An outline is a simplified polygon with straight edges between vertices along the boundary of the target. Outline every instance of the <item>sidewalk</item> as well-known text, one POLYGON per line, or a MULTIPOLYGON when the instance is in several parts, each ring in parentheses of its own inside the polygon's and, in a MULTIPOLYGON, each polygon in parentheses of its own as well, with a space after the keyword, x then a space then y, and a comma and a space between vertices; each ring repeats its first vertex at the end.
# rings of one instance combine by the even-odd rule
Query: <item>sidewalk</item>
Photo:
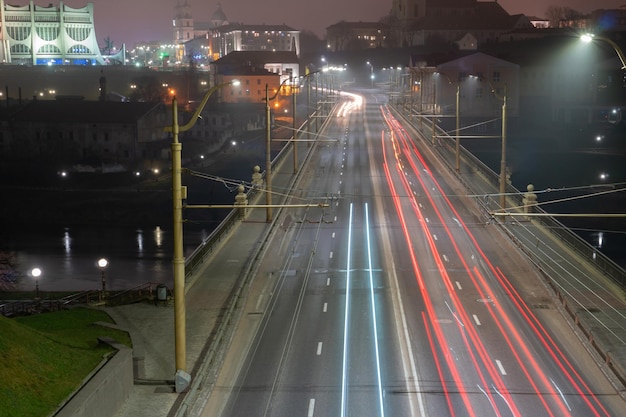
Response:
MULTIPOLYGON (((270 226, 266 221, 266 210, 261 208, 249 209, 246 218, 238 223, 200 270, 186 280, 186 331, 187 347, 186 351, 187 371, 192 376, 191 387, 198 376, 202 361, 215 337, 215 333, 233 292, 248 265, 251 256, 261 245, 270 226)), ((115 417, 174 416, 187 394, 175 394, 173 382, 175 374, 174 317, 174 302, 169 300, 167 304, 142 303, 104 308, 120 328, 129 332, 133 343, 133 356, 138 362, 139 368, 132 394, 115 417)), ((279 163, 273 174, 273 183, 278 187, 287 187, 293 176, 287 164, 279 163)), ((263 193, 258 193, 250 203, 263 204, 263 193)), ((274 209, 274 219, 278 214, 278 210, 274 209)))

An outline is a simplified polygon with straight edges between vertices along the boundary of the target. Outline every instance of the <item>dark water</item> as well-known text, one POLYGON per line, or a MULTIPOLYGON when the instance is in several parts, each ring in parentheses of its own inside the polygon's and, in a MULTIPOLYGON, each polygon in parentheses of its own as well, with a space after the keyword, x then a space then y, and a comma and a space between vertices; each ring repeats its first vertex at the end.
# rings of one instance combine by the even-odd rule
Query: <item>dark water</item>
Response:
MULTIPOLYGON (((11 225, 0 230, 0 245, 6 253, 13 253, 16 258, 16 266, 13 271, 0 268, 0 290, 12 290, 35 291, 35 280, 29 272, 36 267, 42 269, 42 274, 37 281, 40 291, 71 291, 94 290, 102 288, 102 272, 97 265, 97 260, 103 256, 110 262, 105 271, 106 290, 118 290, 129 289, 148 282, 162 283, 172 287, 172 226, 171 209, 156 216, 163 220, 157 224, 139 227, 118 226, 113 223, 105 226, 44 226, 35 228, 27 224, 11 225)), ((213 157, 213 161, 206 166, 196 165, 194 171, 210 175, 211 179, 187 174, 183 178, 183 184, 188 186, 188 204, 230 204, 234 202, 236 183, 251 180, 253 165, 264 165, 265 153, 262 139, 254 135, 245 139, 239 138, 238 148, 230 148, 213 157)), ((217 209, 195 210, 189 209, 184 211, 184 255, 189 256, 201 242, 209 236, 212 231, 227 214, 230 209, 217 209)), ((165 193, 164 197, 169 203, 160 206, 171 206, 171 194, 165 193)))
MULTIPOLYGON (((507 145, 507 164, 511 172, 511 182, 518 190, 525 192, 528 184, 533 184, 542 209, 549 213, 626 213, 626 191, 623 187, 626 182, 626 147, 614 140, 610 147, 584 138, 576 137, 571 138, 572 146, 564 146, 563 142, 549 140, 541 141, 518 135, 507 145)), ((558 221, 575 232, 584 239, 623 267, 626 267, 626 218, 610 219, 598 217, 572 218, 557 217, 558 221)), ((499 173, 500 155, 499 143, 474 145, 465 144, 479 159, 499 173)))
MULTIPOLYGON (((17 256, 17 272, 0 275, 0 289, 35 290, 35 280, 28 273, 36 266, 44 272, 37 282, 41 291, 76 291, 102 288, 102 273, 95 262, 101 257, 106 257, 110 262, 105 272, 107 290, 129 289, 147 282, 172 284, 172 250, 171 219, 165 212, 162 223, 143 227, 118 227, 113 224, 106 227, 48 226, 30 229, 27 224, 0 231, 1 247, 11 249, 17 256)), ((599 148, 574 148, 560 149, 553 144, 516 138, 512 140, 508 149, 508 165, 512 170, 511 181, 516 188, 523 191, 529 183, 534 184, 540 202, 562 199, 567 201, 541 206, 550 213, 569 212, 590 213, 605 212, 623 212, 626 207, 626 196, 620 193, 592 197, 594 193, 607 190, 606 184, 626 182, 626 157, 623 153, 599 148), (601 179, 600 173, 608 174, 608 178, 601 179)), ((234 201, 234 185, 229 179, 249 181, 253 165, 264 166, 264 149, 261 137, 247 139, 247 150, 236 149, 220 154, 214 163, 203 171, 219 176, 226 181, 186 176, 183 182, 189 186, 189 204, 226 204, 234 201)), ((561 222, 620 264, 626 266, 626 219, 611 220, 590 218, 573 220, 560 218, 561 222)), ((207 237, 229 210, 185 210, 184 249, 186 257, 207 237)), ((495 171, 499 170, 500 154, 499 143, 463 144, 495 171)))

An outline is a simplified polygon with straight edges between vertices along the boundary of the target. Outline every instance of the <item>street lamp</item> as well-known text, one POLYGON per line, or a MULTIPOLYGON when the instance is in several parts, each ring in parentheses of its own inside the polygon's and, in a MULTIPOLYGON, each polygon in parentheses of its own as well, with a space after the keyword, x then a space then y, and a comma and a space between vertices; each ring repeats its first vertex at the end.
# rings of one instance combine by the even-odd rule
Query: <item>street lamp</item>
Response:
POLYGON ((102 295, 102 299, 106 299, 106 280, 105 271, 109 264, 109 261, 105 258, 101 258, 97 260, 97 265, 98 267, 101 271, 101 277, 102 295))
POLYGON ((504 212, 506 205, 506 182, 507 184, 506 175, 506 143, 507 135, 506 137, 507 125, 507 87, 505 83, 504 90, 504 94, 501 96, 497 93, 495 88, 491 85, 492 92, 496 98, 502 101, 502 126, 501 133, 502 141, 499 184, 500 206, 504 212))
POLYGON ((183 250, 183 224, 182 213, 183 201, 186 197, 186 187, 182 187, 182 144, 178 141, 179 133, 192 129, 211 95, 219 89, 232 85, 239 85, 239 81, 234 80, 229 82, 218 84, 207 91, 189 122, 182 126, 178 125, 178 109, 176 96, 172 100, 172 125, 165 127, 163 131, 172 133, 171 155, 172 163, 171 173, 172 177, 173 223, 173 247, 174 303, 175 325, 175 355, 176 377, 176 392, 182 392, 187 388, 191 379, 190 375, 186 372, 186 353, 185 270, 183 250))
POLYGON ((266 212, 266 221, 271 223, 273 214, 271 205, 272 201, 271 164, 271 115, 270 102, 276 98, 284 84, 291 79, 287 78, 281 83, 273 96, 269 98, 269 86, 267 83, 265 89, 266 130, 265 134, 266 144, 266 171, 265 175, 266 179, 266 203, 267 207, 266 212))
POLYGON ((609 44, 614 50, 618 56, 622 65, 621 69, 626 71, 626 58, 623 52, 620 48, 614 41, 610 39, 605 37, 592 34, 584 34, 579 38, 585 43, 590 43, 594 40, 598 40, 603 41, 609 44))
POLYGON ((42 274, 42 270, 39 268, 36 267, 31 270, 31 275, 35 280, 36 299, 38 300, 40 298, 39 295, 39 291, 38 280, 39 278, 42 274))

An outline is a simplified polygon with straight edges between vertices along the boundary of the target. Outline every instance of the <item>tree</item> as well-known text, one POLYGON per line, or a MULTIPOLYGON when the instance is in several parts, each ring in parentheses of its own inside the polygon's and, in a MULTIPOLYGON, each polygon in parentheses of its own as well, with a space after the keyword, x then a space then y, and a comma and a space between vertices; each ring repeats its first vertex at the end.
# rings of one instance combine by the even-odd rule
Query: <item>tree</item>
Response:
POLYGON ((564 7, 552 5, 546 9, 546 17, 550 22, 550 27, 558 28, 563 20, 569 21, 581 19, 585 15, 578 11, 568 7, 564 7))
POLYGON ((114 41, 111 40, 110 37, 107 36, 104 40, 105 44, 104 48, 102 49, 102 53, 105 55, 111 55, 114 48, 114 41))
POLYGON ((2 250, 0 248, 0 291, 5 291, 14 289, 19 277, 17 255, 15 252, 2 250))

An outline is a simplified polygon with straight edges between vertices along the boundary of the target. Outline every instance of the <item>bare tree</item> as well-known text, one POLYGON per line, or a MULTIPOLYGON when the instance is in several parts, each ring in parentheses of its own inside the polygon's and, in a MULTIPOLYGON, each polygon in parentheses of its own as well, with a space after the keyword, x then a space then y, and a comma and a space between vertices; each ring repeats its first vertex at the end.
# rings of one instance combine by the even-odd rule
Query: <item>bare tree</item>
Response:
POLYGON ((546 17, 550 22, 550 27, 559 27, 562 20, 570 21, 577 20, 583 18, 584 14, 576 10, 569 7, 564 7, 552 5, 547 7, 546 12, 546 17))
POLYGON ((6 291, 14 289, 19 277, 17 256, 15 252, 9 251, 0 250, 0 291, 6 291))

